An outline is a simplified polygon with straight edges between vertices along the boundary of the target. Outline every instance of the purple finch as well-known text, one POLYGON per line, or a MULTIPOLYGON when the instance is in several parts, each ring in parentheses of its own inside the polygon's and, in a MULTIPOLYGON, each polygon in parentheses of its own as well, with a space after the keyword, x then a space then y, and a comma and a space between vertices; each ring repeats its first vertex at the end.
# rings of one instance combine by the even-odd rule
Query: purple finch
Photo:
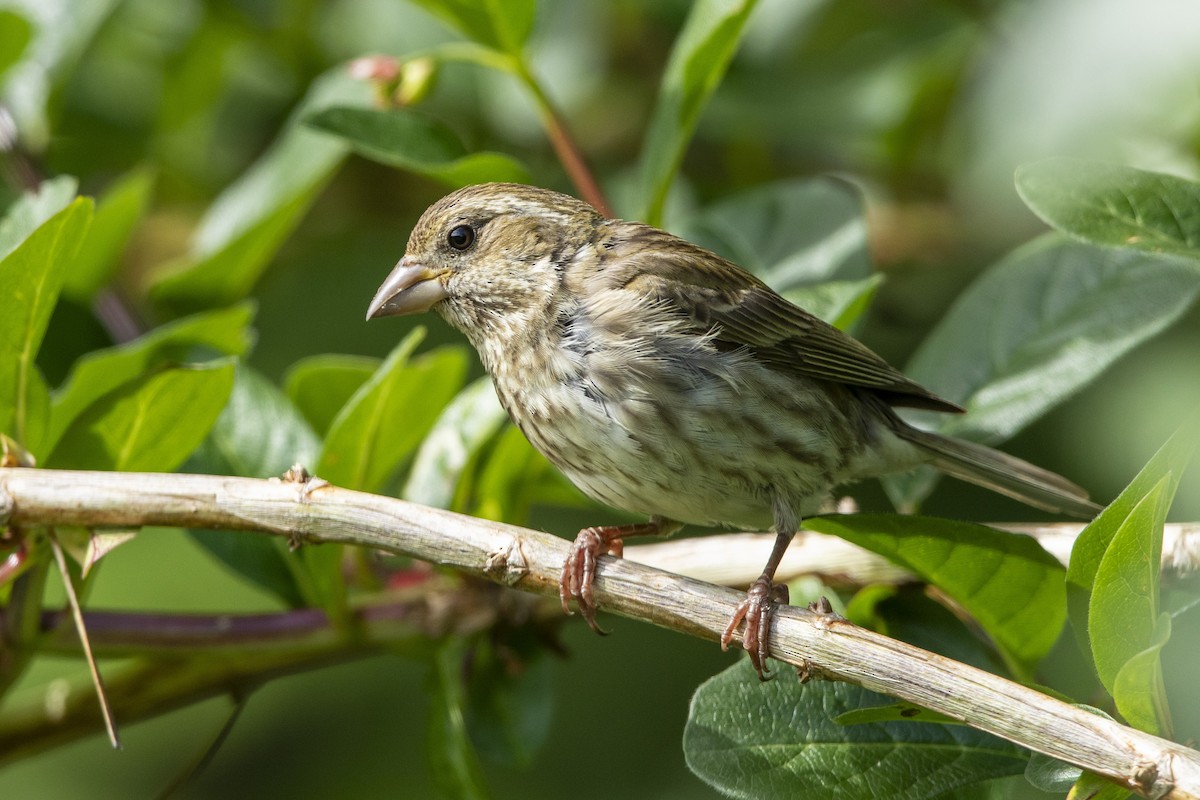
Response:
POLYGON ((898 406, 960 413, 962 409, 917 385, 860 343, 786 300, 757 278, 715 254, 661 230, 636 222, 606 219, 585 203, 556 192, 523 185, 485 184, 459 189, 431 206, 414 226, 406 252, 370 302, 368 318, 433 310, 466 335, 489 372, 502 405, 531 443, 589 497, 615 508, 650 516, 646 523, 581 530, 563 567, 560 592, 564 611, 574 597, 584 618, 597 631, 592 585, 601 553, 620 555, 624 536, 672 533, 684 524, 772 528, 778 535, 768 563, 731 620, 721 643, 727 647, 744 619, 742 643, 763 676, 774 605, 786 601, 786 587, 772 583, 775 569, 804 516, 817 513, 840 484, 929 464, 945 472, 1051 511, 1089 516, 1098 510, 1083 490, 1057 475, 987 447, 919 430, 902 421, 892 409, 898 406))

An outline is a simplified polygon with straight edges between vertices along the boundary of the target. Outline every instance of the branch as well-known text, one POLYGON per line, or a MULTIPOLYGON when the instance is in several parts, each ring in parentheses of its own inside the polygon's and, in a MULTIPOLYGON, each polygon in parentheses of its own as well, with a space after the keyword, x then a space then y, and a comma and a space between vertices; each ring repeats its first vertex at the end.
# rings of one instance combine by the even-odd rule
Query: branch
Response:
MULTIPOLYGON (((555 594, 569 543, 552 535, 326 485, 309 491, 294 484, 219 476, 58 471, 0 468, 0 524, 27 526, 63 524, 124 527, 146 525, 245 530, 290 537, 295 542, 354 544, 418 558, 537 594, 555 594)), ((846 681, 929 708, 1028 748, 1098 773, 1147 798, 1200 799, 1200 752, 1082 710, 1002 678, 832 618, 789 606, 776 613, 771 636, 773 657, 822 676, 846 681)), ((608 610, 716 642, 743 594, 627 561, 603 557, 595 585, 597 600, 608 610)))
MULTIPOLYGON (((107 694, 122 722, 129 723, 217 696, 244 697, 269 679, 304 672, 380 652, 420 652, 445 635, 463 636, 490 628, 501 620, 543 618, 538 599, 477 581, 468 585, 446 580, 408 592, 393 592, 389 603, 366 597, 352 610, 355 635, 347 638, 320 609, 298 609, 279 613, 234 615, 164 614, 87 611, 84 620, 97 656, 132 659, 105 679, 107 694)), ((75 678, 56 683, 42 692, 29 692, 6 703, 0 719, 0 767, 92 734, 104 724, 90 681, 75 678)), ((80 639, 63 612, 42 612, 40 652, 63 655, 80 654, 80 639)))
MULTIPOLYGON (((727 586, 747 586, 758 577, 776 538, 774 534, 745 532, 719 534, 626 547, 625 558, 649 566, 709 582, 727 586)), ((794 539, 776 573, 776 581, 785 582, 802 575, 819 575, 826 584, 834 586, 862 586, 874 583, 897 583, 915 580, 914 574, 883 557, 838 537, 802 530, 794 539)), ((1166 576, 1183 576, 1200 571, 1200 523, 1168 523, 1164 530, 1161 567, 1166 576)), ((1068 522, 1044 524, 1024 523, 988 523, 991 527, 1031 536, 1064 565, 1068 563, 1075 540, 1085 527, 1083 523, 1068 522)))

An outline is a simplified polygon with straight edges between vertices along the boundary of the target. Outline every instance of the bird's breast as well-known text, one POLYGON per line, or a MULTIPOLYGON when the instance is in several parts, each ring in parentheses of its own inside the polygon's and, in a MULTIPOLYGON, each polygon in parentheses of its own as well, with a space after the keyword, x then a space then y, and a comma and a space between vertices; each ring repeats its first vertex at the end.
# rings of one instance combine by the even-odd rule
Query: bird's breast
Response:
POLYGON ((729 524, 764 529, 772 523, 772 500, 782 491, 788 493, 798 513, 809 514, 824 500, 841 459, 836 438, 844 435, 845 424, 820 395, 818 387, 800 382, 782 382, 777 374, 737 354, 723 353, 692 338, 611 336, 580 318, 568 325, 548 326, 548 335, 519 347, 495 350, 484 357, 502 404, 530 442, 583 492, 598 501, 623 510, 703 525, 729 524))

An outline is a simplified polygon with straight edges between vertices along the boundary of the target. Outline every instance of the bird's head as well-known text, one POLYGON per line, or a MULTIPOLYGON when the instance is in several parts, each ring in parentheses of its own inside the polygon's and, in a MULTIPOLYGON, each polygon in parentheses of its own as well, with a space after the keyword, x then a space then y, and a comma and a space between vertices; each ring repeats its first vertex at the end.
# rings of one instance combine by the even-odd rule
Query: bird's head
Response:
POLYGON ((494 336, 526 326, 549 306, 559 286, 559 270, 593 240, 604 220, 588 203, 548 190, 517 184, 490 183, 466 187, 443 198, 426 210, 412 231, 405 254, 376 293, 368 308, 367 319, 435 310, 472 339, 494 336))

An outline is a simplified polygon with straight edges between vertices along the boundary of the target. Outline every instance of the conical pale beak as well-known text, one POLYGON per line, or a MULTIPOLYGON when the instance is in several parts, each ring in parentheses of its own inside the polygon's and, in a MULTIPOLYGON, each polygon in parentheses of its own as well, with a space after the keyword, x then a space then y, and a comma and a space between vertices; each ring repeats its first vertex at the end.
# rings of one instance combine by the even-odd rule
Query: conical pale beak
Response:
POLYGON ((440 279, 441 275, 405 255, 395 267, 377 291, 368 308, 367 319, 424 312, 440 301, 449 297, 440 279))

